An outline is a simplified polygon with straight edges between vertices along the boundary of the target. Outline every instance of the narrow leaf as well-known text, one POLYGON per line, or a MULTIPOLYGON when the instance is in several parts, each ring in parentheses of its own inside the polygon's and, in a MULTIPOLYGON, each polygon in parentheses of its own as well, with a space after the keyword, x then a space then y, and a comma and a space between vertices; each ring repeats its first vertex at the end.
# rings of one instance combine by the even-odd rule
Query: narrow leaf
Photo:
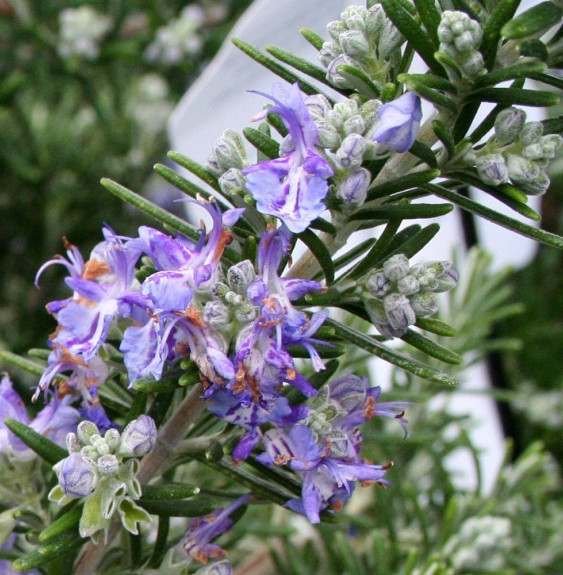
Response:
POLYGON ((487 69, 492 69, 501 36, 501 28, 512 19, 520 3, 520 0, 499 0, 493 10, 491 14, 487 20, 483 29, 483 38, 480 50, 483 55, 487 69))
POLYGON ((296 55, 291 52, 279 47, 270 45, 265 48, 267 52, 279 60, 287 64, 305 74, 327 85, 332 87, 326 76, 326 70, 312 63, 307 60, 296 55))
POLYGON ((427 245, 437 233, 439 231, 440 227, 438 223, 434 223, 425 227, 394 249, 385 255, 386 258, 398 253, 402 253, 406 255, 406 257, 411 258, 415 255, 427 245))
POLYGON ((40 542, 45 542, 60 535, 66 531, 78 525, 83 511, 82 505, 76 505, 54 521, 39 533, 38 537, 40 542))
POLYGON ((544 72, 547 67, 545 63, 536 61, 529 61, 520 63, 493 71, 483 75, 477 78, 474 83, 475 88, 482 88, 488 86, 493 86, 501 82, 518 78, 524 78, 533 77, 544 72))
POLYGON ((358 220, 381 219, 385 220, 392 219, 408 219, 431 218, 439 217, 445 215, 453 210, 454 206, 450 204, 422 204, 396 205, 387 205, 358 211, 351 216, 350 220, 358 220))
MULTIPOLYGON (((335 359, 345 354, 347 349, 342 345, 333 343, 329 345, 317 344, 312 345, 322 359, 335 359)), ((289 347, 287 350, 290 355, 295 358, 303 358, 308 359, 310 356, 310 352, 303 346, 295 345, 289 347)))
POLYGON ((543 62, 548 61, 549 53, 545 44, 541 40, 537 39, 525 39, 518 44, 517 49, 518 54, 522 56, 530 57, 535 58, 543 62))
POLYGON ((426 100, 433 103, 439 108, 445 108, 453 112, 457 112, 459 108, 459 103, 454 99, 428 86, 424 83, 409 76, 401 75, 405 84, 413 91, 426 100))
POLYGON ((151 485, 145 485, 143 488, 142 498, 150 500, 174 500, 192 497, 200 492, 200 488, 196 486, 178 483, 167 483, 169 484, 151 485))
POLYGON ((217 191, 221 191, 217 178, 210 173, 205 167, 184 155, 176 151, 171 151, 166 155, 173 161, 186 169, 195 175, 211 187, 217 191))
POLYGON ((417 21, 395 0, 381 0, 381 3, 387 15, 393 23, 408 41, 428 66, 431 71, 439 75, 443 73, 442 67, 434 58, 434 46, 431 39, 424 32, 417 21))
POLYGON ((4 350, 0 350, 0 358, 21 369, 27 372, 37 376, 41 376, 45 370, 45 366, 34 362, 20 356, 11 352, 4 350))
POLYGON ((269 159, 278 158, 279 156, 279 143, 259 130, 249 127, 243 128, 243 133, 245 137, 252 145, 269 159))
POLYGON ((421 329, 441 336, 448 337, 452 337, 456 335, 456 329, 452 326, 438 319, 430 318, 418 318, 415 325, 421 329))
POLYGON ((433 128, 436 135, 439 139, 443 145, 446 152, 448 158, 452 158, 455 154, 455 142, 452 133, 448 127, 439 120, 434 120, 432 123, 433 128))
POLYGON ((424 187, 437 196, 447 200, 470 212, 478 215, 501 226, 527 237, 534 239, 543 244, 563 249, 563 237, 533 227, 497 212, 474 201, 440 186, 432 184, 424 184, 424 187))
POLYGON ((469 94, 467 98, 468 101, 487 102, 497 103, 505 106, 520 105, 524 105, 538 107, 549 107, 558 104, 560 99, 555 93, 546 91, 521 89, 517 88, 483 88, 474 91, 469 94))
POLYGON ((543 126, 544 128, 542 133, 547 134, 559 133, 563 132, 563 116, 558 116, 558 117, 547 119, 542 121, 543 126))
POLYGON ((161 499, 157 499, 153 500, 143 497, 136 502, 149 513, 153 515, 180 517, 193 517, 205 515, 211 512, 220 506, 220 503, 216 500, 200 497, 187 500, 169 499, 171 500, 161 499))
POLYGON ((440 175, 440 170, 436 169, 430 169, 417 172, 398 177, 381 184, 371 187, 368 191, 366 202, 393 194, 394 193, 417 187, 424 183, 428 183, 440 175))
POLYGON ((463 361, 461 356, 454 352, 440 345, 419 333, 410 329, 409 329, 405 335, 400 338, 410 345, 418 349, 428 355, 446 363, 457 365, 463 361))
POLYGON ((372 337, 331 319, 327 319, 326 323, 335 328, 337 334, 343 339, 388 362, 417 376, 439 384, 453 385, 457 385, 457 380, 448 375, 438 371, 401 353, 395 351, 382 344, 372 337))
POLYGON ((12 567, 19 571, 26 571, 41 567, 54 560, 57 560, 73 552, 85 542, 77 532, 70 532, 64 534, 57 538, 39 546, 34 550, 24 555, 13 562, 12 567))
POLYGON ((318 236, 311 230, 308 229, 298 235, 299 239, 309 248, 319 263, 325 277, 327 285, 334 283, 334 266, 332 257, 326 246, 318 236))
POLYGON ((301 34, 315 49, 320 50, 322 47, 325 41, 323 37, 319 35, 315 32, 307 28, 301 28, 300 31, 301 34))
POLYGON ((355 89, 361 94, 368 98, 374 99, 380 97, 381 90, 363 70, 353 66, 343 64, 336 67, 338 73, 354 86, 355 89))
POLYGON ((438 163, 435 155, 431 148, 416 139, 414 143, 408 151, 408 152, 419 158, 431 168, 438 168, 438 163))
POLYGON ((332 235, 336 235, 337 231, 336 227, 330 222, 321 218, 317 218, 311 222, 309 226, 311 229, 315 229, 332 235))
POLYGON ((440 12, 437 10, 435 0, 414 0, 414 4, 417 10, 418 14, 436 47, 439 45, 439 41, 437 32, 441 19, 440 12))
POLYGON ((142 378, 134 381, 133 388, 137 391, 144 393, 156 393, 175 390, 181 387, 177 377, 173 378, 164 378, 158 381, 150 378, 142 378))
POLYGON ((559 23, 563 15, 563 10, 551 1, 546 1, 534 6, 511 20, 504 25, 501 30, 502 36, 508 39, 517 39, 532 35, 547 29, 559 23))
POLYGON ((68 456, 67 451, 34 430, 30 427, 12 418, 6 418, 3 424, 36 453, 51 465, 53 465, 68 456))
POLYGON ((563 79, 557 76, 549 74, 537 73, 539 74, 534 74, 530 75, 530 78, 537 81, 550 85, 560 90, 563 90, 563 79))

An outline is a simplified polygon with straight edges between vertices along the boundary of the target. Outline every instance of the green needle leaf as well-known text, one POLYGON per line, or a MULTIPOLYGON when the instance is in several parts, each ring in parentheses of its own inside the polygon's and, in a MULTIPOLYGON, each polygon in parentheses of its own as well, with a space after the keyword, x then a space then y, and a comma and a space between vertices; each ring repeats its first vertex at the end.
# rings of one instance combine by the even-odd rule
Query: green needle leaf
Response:
POLYGON ((32 551, 15 560, 12 565, 15 570, 22 571, 28 571, 42 566, 56 559, 59 559, 73 552, 85 542, 78 533, 73 531, 73 532, 63 534, 59 537, 46 543, 41 545, 32 551))
POLYGON ((5 418, 4 423, 8 429, 12 432, 41 457, 50 464, 53 465, 68 456, 68 452, 56 444, 34 430, 30 427, 12 418, 5 418))
POLYGON ((535 61, 528 62, 523 62, 485 74, 477 78, 474 83, 475 88, 482 88, 488 86, 493 86, 501 82, 514 79, 531 77, 544 72, 547 67, 546 63, 535 61))
POLYGON ((472 213, 474 213, 486 219, 522 235, 528 237, 546 245, 558 248, 563 250, 563 237, 533 227, 497 212, 474 201, 440 186, 432 184, 424 184, 423 187, 437 196, 447 200, 472 213))
POLYGON ((492 69, 501 36, 501 29, 503 25, 513 19, 516 11, 520 3, 520 0, 499 0, 496 5, 491 14, 487 20, 483 29, 483 38, 480 50, 483 55, 487 69, 492 69))
POLYGON ((400 338, 410 345, 422 351, 428 355, 446 363, 457 365, 462 363, 463 359, 456 353, 440 345, 421 334, 408 328, 407 333, 400 338))
POLYGON ((322 47, 325 41, 323 37, 319 35, 315 32, 307 28, 301 28, 300 31, 301 34, 315 49, 320 50, 322 47))
POLYGON ((38 537, 40 542, 45 542, 58 536, 79 524, 83 509, 82 505, 76 505, 57 519, 52 523, 40 532, 38 537))
POLYGON ((439 108, 445 108, 453 112, 457 112, 459 108, 459 103, 454 99, 430 87, 425 83, 410 76, 402 74, 404 75, 400 75, 406 85, 413 91, 423 98, 434 104, 439 108))
POLYGON ((563 15, 563 10, 551 1, 545 1, 520 14, 504 25, 501 30, 501 35, 508 39, 517 39, 532 35, 547 29, 559 23, 563 15))
POLYGON ((276 46, 266 46, 266 51, 279 60, 285 63, 311 77, 331 87, 332 87, 326 76, 326 70, 312 63, 307 60, 296 55, 291 52, 276 46))
POLYGON ((200 492, 200 487, 178 483, 167 483, 169 484, 153 485, 145 485, 142 490, 143 492, 142 498, 150 500, 174 500, 192 497, 200 492))
POLYGON ((318 236, 311 230, 308 229, 298 235, 299 239, 308 247, 318 261, 325 277, 327 285, 334 283, 334 276, 335 272, 332 257, 326 246, 318 236))
POLYGON ((185 168, 211 187, 217 191, 221 191, 218 181, 205 167, 191 159, 180 153, 175 151, 170 151, 167 155, 172 161, 185 168))
POLYGON ((439 40, 437 32, 441 19, 440 12, 437 10, 435 0, 414 0, 414 4, 417 10, 419 16, 427 30, 436 48, 439 44, 439 40))
POLYGON ((267 158, 272 159, 279 157, 279 143, 259 130, 249 127, 243 128, 243 133, 246 139, 258 150, 264 154, 267 158))
POLYGON ((452 326, 438 319, 430 318, 418 318, 415 325, 421 329, 441 336, 448 337, 452 337, 456 335, 456 329, 452 326))
POLYGON ((440 176, 440 170, 436 169, 430 169, 398 177, 381 184, 371 187, 368 191, 366 202, 393 194, 398 192, 415 188, 424 183, 427 183, 440 176))
POLYGON ((200 497, 187 500, 169 499, 171 500, 161 499, 154 500, 143 497, 136 502, 150 514, 162 516, 185 517, 193 517, 205 515, 220 507, 220 503, 216 500, 200 497))
POLYGON ((417 376, 439 384, 454 385, 458 383, 455 379, 448 375, 438 371, 389 348, 372 337, 331 319, 327 319, 325 324, 334 327, 338 336, 344 340, 349 342, 382 359, 417 376))
POLYGON ((376 207, 358 211, 351 216, 349 220, 407 219, 432 218, 443 216, 451 212, 455 207, 450 204, 422 204, 397 205, 376 207))
POLYGON ((531 90, 516 88, 483 88, 474 91, 469 94, 467 98, 468 101, 487 102, 497 103, 504 106, 523 105, 538 107, 549 107, 558 104, 560 99, 559 96, 552 92, 536 90, 531 90))

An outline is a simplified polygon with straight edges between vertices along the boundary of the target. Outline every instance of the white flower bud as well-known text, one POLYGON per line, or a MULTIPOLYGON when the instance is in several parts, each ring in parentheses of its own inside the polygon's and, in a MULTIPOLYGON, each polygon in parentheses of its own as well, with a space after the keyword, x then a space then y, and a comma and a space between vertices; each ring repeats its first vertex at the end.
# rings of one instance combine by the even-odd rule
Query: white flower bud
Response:
POLYGON ((124 455, 137 456, 139 457, 151 452, 156 442, 157 432, 156 426, 152 418, 147 415, 141 415, 140 417, 130 422, 123 431, 121 444, 119 452, 124 455))
POLYGON ((340 56, 342 55, 342 51, 337 43, 333 42, 325 42, 321 48, 319 52, 319 58, 321 62, 325 67, 329 68, 332 62, 340 56))
POLYGON ((337 149, 341 145, 342 139, 336 127, 335 127, 327 121, 315 121, 318 132, 318 145, 322 148, 333 150, 337 149))
POLYGON ((449 291, 456 286, 459 279, 459 273, 456 267, 451 263, 447 261, 443 261, 439 262, 433 262, 428 264, 428 268, 436 270, 436 274, 435 278, 437 283, 433 288, 432 291, 441 292, 449 291))
POLYGON ((363 136, 356 134, 349 134, 343 141, 336 154, 343 168, 354 170, 360 168, 362 163, 364 154, 366 149, 366 142, 363 136))
POLYGON ((315 94, 304 97, 304 101, 312 118, 315 120, 320 119, 318 120, 324 119, 327 113, 333 109, 329 101, 325 96, 319 94, 315 94))
POLYGON ((245 184, 246 180, 242 173, 240 169, 235 168, 231 168, 220 175, 219 180, 219 184, 222 191, 229 195, 240 191, 245 189, 245 184))
POLYGON ((356 209, 364 204, 367 194, 367 190, 371 181, 371 174, 367 169, 361 168, 361 169, 350 174, 338 188, 335 196, 343 202, 343 210, 346 212, 347 208, 356 209))
POLYGON ((248 302, 244 302, 235 308, 235 316, 236 320, 240 323, 248 323, 255 320, 257 316, 257 312, 255 306, 254 306, 248 302))
POLYGON ((77 437, 75 433, 71 432, 69 432, 66 437, 66 446, 69 453, 69 454, 73 452, 79 452, 80 450, 80 445, 77 437))
POLYGON ((341 19, 349 30, 358 30, 365 31, 365 20, 367 16, 367 11, 365 7, 361 6, 354 5, 346 8, 341 14, 341 19))
POLYGON ((362 299, 364 303, 365 308, 371 320, 374 325, 387 323, 387 318, 383 302, 379 299, 372 297, 368 294, 363 294, 362 299))
POLYGON ((421 292, 409 296, 410 303, 417 317, 427 317, 436 313, 439 309, 439 303, 437 298, 432 292, 421 292))
POLYGON ((539 160, 543 159, 544 154, 543 147, 541 141, 528 145, 521 151, 523 157, 530 160, 539 160))
POLYGON ((505 160, 502 154, 491 154, 478 158, 476 164, 476 168, 480 177, 484 183, 496 186, 497 185, 508 182, 509 174, 505 160))
POLYGON ((227 274, 228 283, 232 290, 240 294, 245 294, 248 287, 256 278, 256 274, 254 266, 250 260, 245 260, 230 267, 227 274))
POLYGON ((110 451, 114 452, 119 446, 121 442, 121 437, 119 432, 115 428, 111 428, 106 431, 104 435, 104 439, 110 450, 110 451))
POLYGON ((397 281, 409 274, 409 262, 407 257, 403 254, 396 254, 384 262, 383 267, 383 273, 390 281, 397 281))
POLYGON ((350 81, 346 77, 342 76, 337 68, 344 65, 359 68, 355 61, 344 55, 340 55, 333 60, 328 66, 327 71, 327 77, 331 83, 340 88, 351 88, 353 87, 350 81))
POLYGON ((540 122, 529 122, 524 125, 519 134, 518 139, 522 144, 527 145, 537 142, 541 137, 543 133, 543 124, 540 122))
POLYGON ((377 38, 381 33, 384 27, 387 18, 383 7, 379 4, 375 4, 368 9, 364 22, 365 24, 366 37, 371 38, 377 38))
POLYGON ((206 303, 204 307, 202 320, 213 329, 220 329, 226 326, 230 323, 230 313, 228 308, 221 301, 213 300, 206 303))
POLYGON ((506 161, 509 176, 512 181, 518 184, 532 181, 536 179, 540 173, 540 169, 534 162, 516 154, 508 154, 506 161))
POLYGON ((212 152, 223 171, 233 168, 244 169, 246 162, 246 154, 242 138, 235 130, 227 129, 218 140, 212 150, 212 152))
POLYGON ((357 103, 355 99, 346 99, 345 101, 339 102, 334 105, 333 112, 339 115, 342 119, 341 124, 349 118, 353 116, 358 114, 359 110, 357 103))
POLYGON ((102 475, 114 475, 118 473, 119 467, 119 461, 115 455, 111 454, 107 454, 102 456, 97 460, 96 465, 98 472, 102 475))
POLYGON ((520 183, 519 185, 527 194, 532 195, 541 195, 547 191, 550 185, 550 179, 544 172, 540 172, 536 178, 530 181, 520 183))
POLYGON ((390 292, 392 285, 391 281, 380 271, 376 271, 376 272, 369 276, 366 282, 366 290, 372 295, 378 298, 385 296, 386 294, 390 292))
POLYGON ((384 298, 383 302, 387 319, 390 325, 394 330, 405 333, 410 325, 414 325, 416 321, 416 314, 408 298, 401 294, 390 294, 384 298))
POLYGON ((339 35, 343 32, 347 30, 347 28, 344 22, 340 20, 336 20, 328 23, 326 29, 329 35, 336 41, 338 41, 339 35))
POLYGON ((77 435, 79 442, 83 445, 90 445, 92 436, 99 436, 99 431, 97 427, 93 422, 85 420, 85 421, 80 422, 77 428, 77 435))
POLYGON ((483 56, 478 52, 474 52, 459 62, 461 68, 464 73, 470 78, 475 78, 485 72, 483 56))
POLYGON ((510 107, 501 111, 496 117, 494 126, 496 142, 500 145, 505 145, 514 141, 518 135, 524 124, 526 117, 526 113, 522 110, 514 107, 510 107))
POLYGON ((408 275, 401 279, 397 283, 397 289, 401 294, 406 295, 411 295, 419 291, 419 283, 417 279, 412 275, 408 275))
POLYGON ((541 144, 543 153, 543 157, 547 159, 553 159, 558 151, 563 145, 563 137, 557 134, 552 134, 541 137, 541 144))
POLYGON ((366 127, 364 119, 358 114, 349 118, 344 122, 343 129, 345 135, 354 134, 358 134, 360 135, 364 133, 366 127))
POLYGON ((368 54, 370 49, 369 43, 362 31, 358 30, 348 30, 340 34, 339 38, 340 46, 345 54, 352 58, 361 58, 368 54))

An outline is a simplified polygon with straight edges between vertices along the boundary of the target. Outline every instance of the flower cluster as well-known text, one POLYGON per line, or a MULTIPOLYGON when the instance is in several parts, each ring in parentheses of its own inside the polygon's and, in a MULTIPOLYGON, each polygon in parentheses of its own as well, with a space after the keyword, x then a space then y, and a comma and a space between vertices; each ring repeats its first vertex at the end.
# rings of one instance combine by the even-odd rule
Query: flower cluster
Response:
POLYGON ((106 534, 112 517, 117 511, 125 528, 132 533, 138 534, 137 522, 150 520, 149 514, 133 502, 141 497, 141 487, 136 477, 139 467, 138 459, 151 452, 155 444, 157 431, 153 420, 148 415, 142 415, 127 425, 121 434, 115 429, 110 429, 102 436, 94 423, 85 420, 78 425, 76 433, 69 433, 66 438, 68 457, 58 462, 53 468, 58 478, 58 483, 49 494, 49 499, 63 505, 76 498, 85 498, 84 508, 79 527, 81 537, 96 536, 102 529, 106 534))
POLYGON ((101 43, 113 24, 111 18, 98 12, 90 6, 85 5, 77 8, 69 8, 61 12, 59 16, 60 32, 60 37, 57 49, 60 56, 65 59, 78 58, 83 58, 87 60, 95 60, 99 57, 101 43))
POLYGON ((407 331, 409 326, 414 325, 418 317, 425 318, 435 314, 439 308, 439 303, 435 293, 448 291, 456 286, 459 276, 457 269, 449 262, 427 262, 410 266, 408 259, 404 254, 397 254, 386 260, 381 268, 373 271, 364 282, 365 291, 362 296, 367 311, 376 328, 383 334, 392 337, 402 337, 407 331))
POLYGON ((500 112, 495 121, 495 135, 479 150, 471 150, 463 156, 465 162, 475 166, 480 177, 484 183, 496 186, 505 183, 511 182, 530 195, 539 195, 544 193, 550 185, 550 180, 545 171, 549 161, 555 157, 563 142, 563 138, 558 134, 543 135, 543 124, 539 122, 526 122, 526 113, 521 109, 510 107, 500 112))
MULTIPOLYGON (((437 31, 440 42, 440 52, 450 58, 457 71, 461 72, 461 76, 469 79, 473 79, 485 73, 484 61, 479 49, 483 34, 481 26, 478 22, 472 19, 464 12, 445 10, 442 15, 437 31)), ((451 65, 447 70, 451 74, 451 65)), ((451 79, 456 79, 457 74, 451 79)))
POLYGON ((336 86, 343 88, 354 88, 356 79, 353 74, 346 74, 340 67, 349 66, 358 70, 369 76, 375 84, 381 87, 387 82, 390 72, 398 65, 400 58, 400 48, 405 39, 386 16, 383 7, 379 4, 373 4, 369 9, 359 6, 350 6, 343 11, 339 20, 327 24, 327 30, 332 40, 324 43, 319 54, 322 63, 327 69, 327 78, 336 86))

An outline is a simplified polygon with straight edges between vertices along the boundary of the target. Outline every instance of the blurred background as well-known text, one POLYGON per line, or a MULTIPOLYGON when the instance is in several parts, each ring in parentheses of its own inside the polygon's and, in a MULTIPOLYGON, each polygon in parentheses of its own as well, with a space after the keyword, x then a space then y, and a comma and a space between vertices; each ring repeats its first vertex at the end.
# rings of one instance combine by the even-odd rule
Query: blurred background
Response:
MULTIPOLYGON (((218 51, 233 24, 251 2, 247 0, 91 0, 0 0, 0 329, 0 347, 19 353, 44 345, 55 324, 43 308, 48 301, 69 296, 60 280, 64 270, 51 270, 38 291, 32 284, 41 264, 63 250, 63 237, 80 248, 85 257, 100 239, 102 222, 112 226, 119 234, 131 235, 148 220, 100 187, 99 179, 107 176, 173 210, 177 193, 151 173, 154 162, 164 162, 167 149, 166 124, 177 103, 218 51)), ((384 500, 380 494, 358 505, 383 520, 383 530, 357 518, 354 535, 371 545, 364 561, 379 565, 369 573, 393 572, 408 559, 399 549, 406 532, 423 545, 409 573, 450 573, 432 570, 431 558, 453 556, 464 547, 463 532, 474 543, 471 527, 462 528, 471 516, 509 518, 517 537, 510 546, 502 547, 503 522, 495 524, 499 535, 485 551, 498 547, 505 563, 491 571, 489 559, 478 568, 466 568, 462 551, 457 573, 560 573, 563 569, 560 540, 554 538, 563 520, 563 509, 557 501, 561 492, 560 474, 563 461, 563 256, 554 249, 540 246, 531 264, 512 272, 490 272, 488 256, 476 252, 470 263, 475 285, 488 281, 489 291, 453 296, 444 319, 456 325, 456 313, 473 303, 482 329, 477 333, 473 324, 458 325, 461 349, 470 362, 485 356, 496 387, 491 393, 498 402, 505 434, 512 440, 506 463, 511 472, 499 477, 488 499, 477 488, 469 505, 463 495, 463 512, 450 509, 454 488, 444 458, 461 446, 477 454, 466 434, 472 422, 437 409, 420 410, 410 419, 417 432, 406 444, 399 433, 392 432, 383 446, 377 421, 365 433, 374 437, 373 460, 394 459, 405 472, 403 499, 384 500), (535 542, 546 547, 526 569, 512 565, 522 560, 513 550, 535 542), (518 514, 525 521, 537 516, 537 525, 515 527, 518 514), (503 296, 490 308, 484 303, 502 288, 503 296), (427 494, 423 501, 411 497, 410 486, 427 494), (432 521, 439 523, 438 534, 424 531, 432 521), (391 554, 385 557, 375 557, 377 545, 391 554), (517 457, 523 454, 528 467, 518 468, 517 457), (542 500, 534 502, 534 490, 540 488, 542 500), (525 506, 518 502, 515 493, 524 493, 525 506)), ((561 159, 551 166, 552 185, 542 202, 543 229, 563 234, 563 163, 561 159)), ((299 557, 293 553, 291 534, 302 526, 289 525, 275 533, 284 544, 268 552, 277 572, 300 573, 299 557)), ((417 399, 423 404, 440 390, 394 372, 390 398, 417 399)), ((348 543, 337 538, 333 560, 354 574, 354 559, 346 556, 348 543)), ((331 526, 321 526, 319 532, 330 555, 331 526)), ((302 550, 310 555, 304 566, 325 561, 305 544, 302 550)), ((259 573, 250 565, 244 573, 259 573)), ((16 383, 24 376, 13 372, 16 383)), ((357 365, 358 356, 346 360, 357 365)), ((244 526, 252 533, 252 521, 244 526)))

